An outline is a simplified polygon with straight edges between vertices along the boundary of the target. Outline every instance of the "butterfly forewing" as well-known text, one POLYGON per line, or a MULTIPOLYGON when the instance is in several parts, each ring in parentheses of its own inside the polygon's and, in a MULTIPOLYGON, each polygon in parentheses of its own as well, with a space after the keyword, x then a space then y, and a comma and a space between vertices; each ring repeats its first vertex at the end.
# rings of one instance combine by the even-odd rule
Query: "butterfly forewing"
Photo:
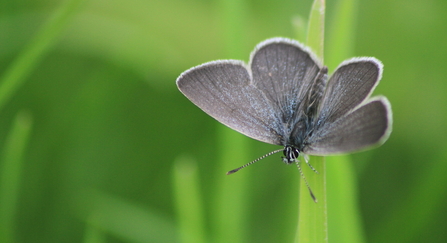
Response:
POLYGON ((193 68, 185 72, 178 78, 177 83, 178 87, 182 93, 196 105, 208 114, 220 122, 229 127, 248 136, 261 141, 278 145, 281 137, 277 134, 279 129, 275 125, 277 121, 272 112, 272 108, 264 97, 263 93, 252 84, 250 75, 243 62, 231 60, 225 61, 216 61, 204 64, 193 68))
POLYGON ((319 62, 308 49, 297 42, 280 38, 274 38, 259 44, 252 55, 251 66, 254 84, 265 94, 265 96, 275 109, 271 111, 277 113, 277 116, 282 118, 280 122, 285 123, 291 122, 292 117, 296 114, 299 107, 306 95, 321 68, 319 62))

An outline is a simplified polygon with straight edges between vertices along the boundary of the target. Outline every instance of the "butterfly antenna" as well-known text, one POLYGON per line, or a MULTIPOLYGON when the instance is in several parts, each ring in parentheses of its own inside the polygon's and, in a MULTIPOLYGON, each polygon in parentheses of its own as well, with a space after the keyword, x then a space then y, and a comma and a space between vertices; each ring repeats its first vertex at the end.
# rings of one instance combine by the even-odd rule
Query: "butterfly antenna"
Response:
POLYGON ((260 157, 259 158, 252 161, 240 167, 227 172, 226 174, 229 175, 234 173, 252 164, 269 156, 282 151, 285 149, 279 149, 274 151, 273 151, 260 157))
POLYGON ((317 203, 318 201, 317 199, 314 195, 304 175, 300 166, 300 162, 297 160, 295 160, 295 162, 301 175, 301 176, 303 179, 307 187, 314 202, 317 203))

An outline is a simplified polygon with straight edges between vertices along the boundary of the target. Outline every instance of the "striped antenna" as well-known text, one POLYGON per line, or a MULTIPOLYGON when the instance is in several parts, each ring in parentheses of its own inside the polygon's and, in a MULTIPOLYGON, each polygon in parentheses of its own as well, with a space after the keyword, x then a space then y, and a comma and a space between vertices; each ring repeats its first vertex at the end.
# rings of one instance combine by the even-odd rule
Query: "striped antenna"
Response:
POLYGON ((232 174, 252 164, 269 156, 282 151, 285 149, 279 149, 277 150, 276 150, 264 155, 259 158, 252 161, 238 168, 232 170, 226 173, 228 175, 232 174))

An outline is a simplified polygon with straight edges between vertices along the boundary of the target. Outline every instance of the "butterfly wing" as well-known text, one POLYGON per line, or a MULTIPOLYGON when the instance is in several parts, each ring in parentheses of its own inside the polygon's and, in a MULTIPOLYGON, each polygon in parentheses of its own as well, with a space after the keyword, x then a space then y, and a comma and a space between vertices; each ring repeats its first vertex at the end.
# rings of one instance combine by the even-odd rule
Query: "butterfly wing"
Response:
POLYGON ((259 44, 256 49, 252 54, 250 65, 252 72, 254 85, 265 94, 266 99, 272 104, 274 110, 281 119, 281 123, 293 125, 293 117, 299 115, 297 111, 300 109, 306 96, 322 66, 319 61, 309 49, 296 41, 282 38, 274 38, 259 44))
POLYGON ((283 145, 285 138, 284 124, 289 117, 293 115, 290 109, 296 109, 299 100, 303 97, 311 82, 319 71, 319 66, 308 50, 301 46, 298 42, 282 38, 273 38, 260 43, 251 55, 249 69, 242 61, 228 60, 209 62, 186 71, 177 80, 177 85, 181 92, 196 105, 208 114, 225 125, 251 138, 271 144, 283 145))
POLYGON ((355 58, 344 62, 340 65, 328 81, 328 85, 322 100, 320 108, 313 132, 307 139, 304 151, 306 153, 317 155, 322 155, 346 153, 365 149, 374 145, 383 143, 390 133, 392 120, 391 113, 391 109, 388 100, 383 97, 375 99, 365 102, 377 85, 381 77, 383 65, 376 58, 355 58))
POLYGON ((381 62, 374 58, 369 57, 367 58, 354 58, 346 61, 341 64, 330 77, 320 108, 319 115, 319 122, 328 123, 333 122, 353 109, 368 98, 378 84, 382 74, 383 66, 381 62))
POLYGON ((362 150, 383 144, 388 137, 391 131, 391 124, 392 120, 390 104, 385 97, 379 97, 371 100, 357 109, 332 123, 327 123, 322 129, 316 130, 308 140, 308 145, 304 147, 303 153, 314 155, 326 155, 339 154, 362 150))
POLYGON ((265 142, 275 144, 279 144, 279 135, 275 125, 277 121, 271 112, 272 108, 265 98, 263 94, 252 84, 250 74, 243 62, 231 60, 209 62, 186 71, 177 80, 177 85, 181 92, 196 105, 208 114, 225 125, 249 137, 265 142))

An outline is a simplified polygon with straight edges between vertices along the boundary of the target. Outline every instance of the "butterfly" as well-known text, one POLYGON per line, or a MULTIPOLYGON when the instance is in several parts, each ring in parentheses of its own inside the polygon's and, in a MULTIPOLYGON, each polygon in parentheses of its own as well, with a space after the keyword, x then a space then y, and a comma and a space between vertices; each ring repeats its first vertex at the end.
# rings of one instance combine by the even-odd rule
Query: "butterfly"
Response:
MULTIPOLYGON (((300 154, 322 156, 349 153, 366 149, 383 144, 391 134, 392 114, 390 103, 385 96, 369 97, 381 79, 384 65, 374 57, 355 57, 342 62, 328 79, 328 70, 310 49, 297 41, 285 38, 275 37, 259 43, 251 54, 249 64, 236 60, 220 60, 208 62, 185 71, 178 78, 176 82, 179 89, 190 101, 219 122, 249 137, 266 143, 283 146, 283 148, 269 153, 247 164, 226 173, 231 174, 265 157, 282 151, 284 155, 283 160, 286 164, 297 163, 301 176, 305 179, 300 167, 298 158, 300 154)), ((307 186, 313 199, 316 200, 306 180, 307 186)), ((305 156, 306 163, 315 171, 309 163, 305 156)))

